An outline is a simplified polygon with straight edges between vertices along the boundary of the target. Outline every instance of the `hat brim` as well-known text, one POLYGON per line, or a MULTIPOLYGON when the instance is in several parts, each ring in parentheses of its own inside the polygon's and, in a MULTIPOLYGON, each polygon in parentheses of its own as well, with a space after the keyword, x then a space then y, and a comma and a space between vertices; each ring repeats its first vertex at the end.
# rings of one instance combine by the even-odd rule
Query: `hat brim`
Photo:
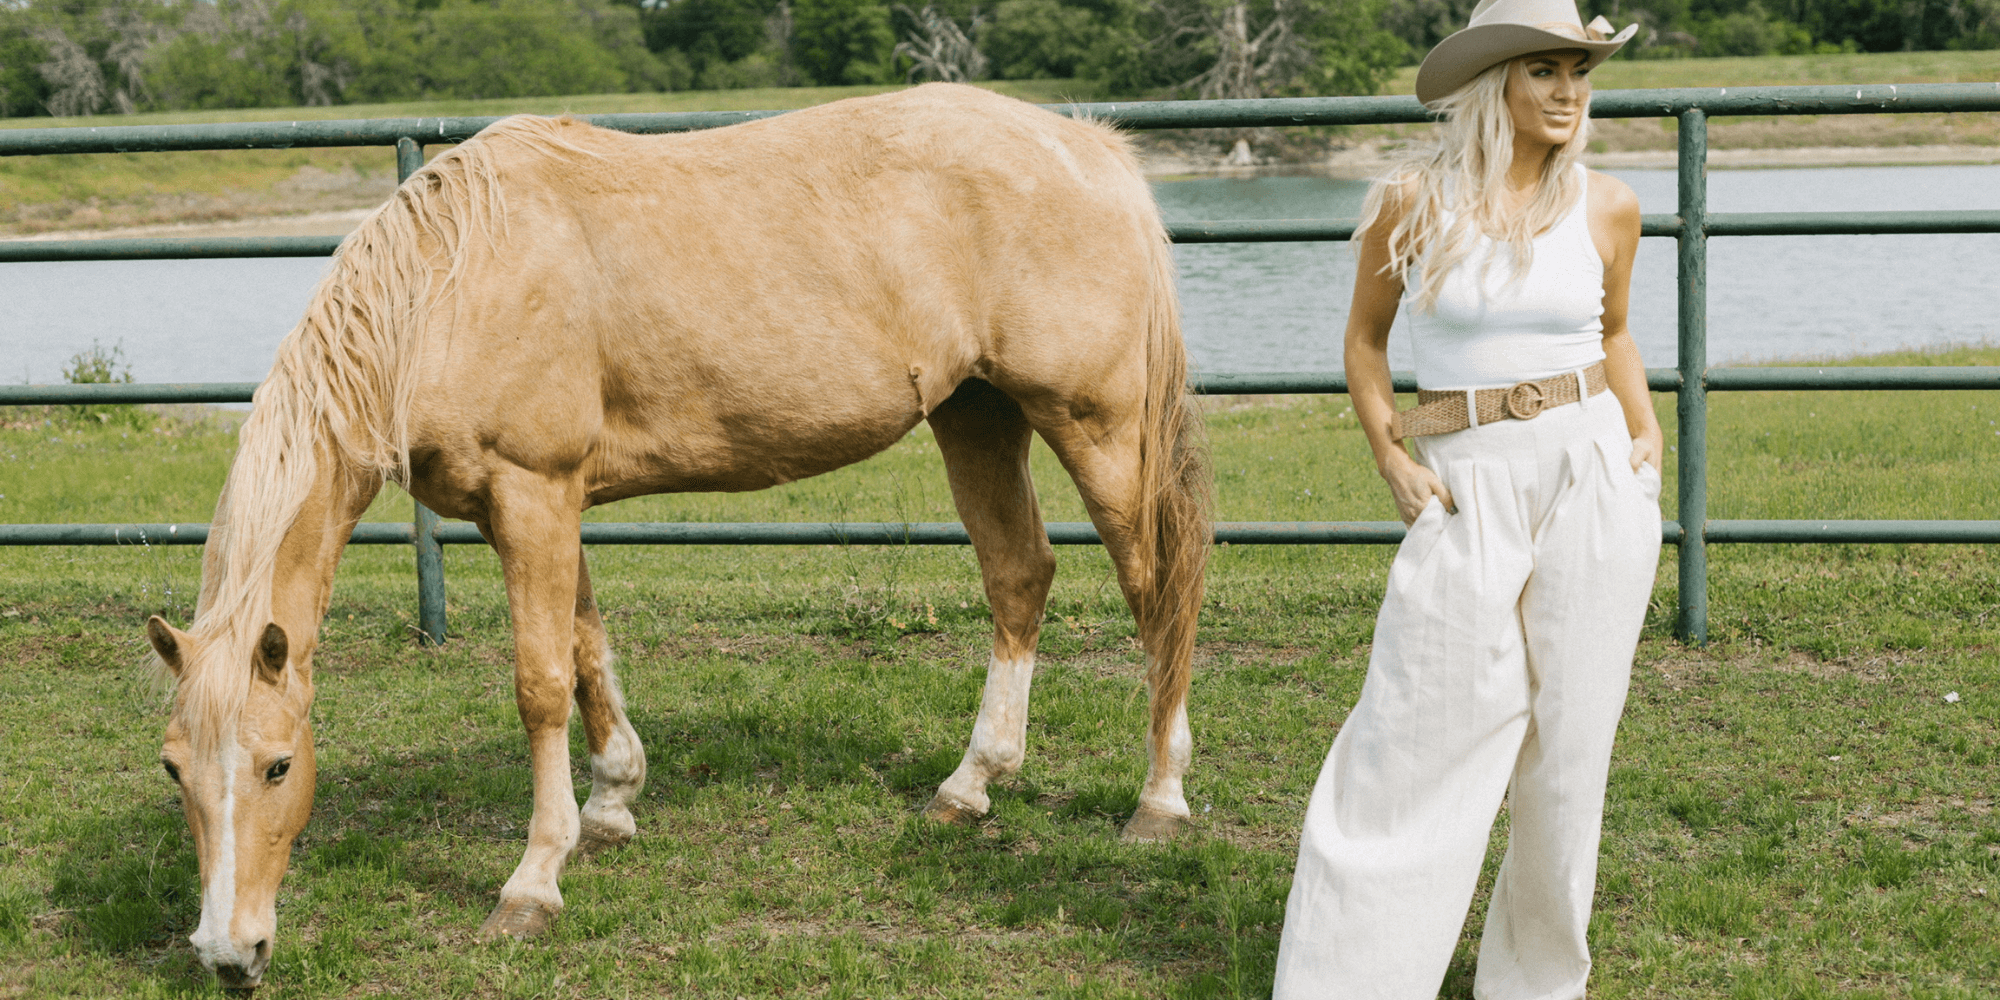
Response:
POLYGON ((1537 52, 1562 50, 1583 51, 1588 54, 1587 68, 1595 66, 1624 46, 1636 32, 1638 24, 1629 25, 1612 38, 1600 41, 1584 40, 1526 25, 1500 23, 1469 27, 1446 38, 1429 52, 1420 67, 1416 82, 1416 97, 1427 107, 1448 96, 1492 66, 1510 59, 1537 52))

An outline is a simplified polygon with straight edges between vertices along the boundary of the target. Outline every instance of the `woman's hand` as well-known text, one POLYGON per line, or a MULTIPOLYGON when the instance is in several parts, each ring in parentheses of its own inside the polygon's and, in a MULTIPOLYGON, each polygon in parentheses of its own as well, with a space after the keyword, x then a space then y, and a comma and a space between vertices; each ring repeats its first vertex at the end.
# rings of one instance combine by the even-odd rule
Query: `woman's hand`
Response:
POLYGON ((1448 513, 1456 513, 1455 504, 1449 491, 1434 472, 1404 455, 1400 462, 1393 460, 1379 470, 1390 488, 1401 518, 1406 527, 1412 525, 1434 495, 1448 513))
POLYGON ((1632 439, 1631 467, 1634 472, 1638 471, 1642 463, 1651 464, 1656 472, 1663 471, 1664 444, 1662 431, 1655 423, 1652 427, 1632 439))

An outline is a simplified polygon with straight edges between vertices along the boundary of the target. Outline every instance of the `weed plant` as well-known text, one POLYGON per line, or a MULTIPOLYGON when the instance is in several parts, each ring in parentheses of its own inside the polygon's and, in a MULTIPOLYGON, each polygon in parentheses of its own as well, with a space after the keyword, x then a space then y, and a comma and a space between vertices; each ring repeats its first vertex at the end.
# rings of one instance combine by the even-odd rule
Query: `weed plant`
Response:
MULTIPOLYGON (((936 827, 914 813, 961 755, 981 689, 989 623, 972 553, 960 547, 595 547, 589 552, 631 707, 652 763, 634 844, 574 862, 563 882, 568 907, 545 942, 484 946, 471 936, 524 847, 530 776, 511 693, 511 646, 495 558, 481 546, 446 551, 452 642, 437 652, 415 645, 413 556, 398 547, 349 550, 317 652, 320 795, 279 901, 281 937, 263 996, 732 997, 1259 997, 1267 991, 1305 796, 1361 681, 1389 551, 1378 547, 1222 547, 1215 552, 1192 697, 1194 830, 1172 845, 1124 846, 1115 837, 1143 775, 1144 691, 1132 627, 1101 551, 1061 549, 1031 709, 1028 766, 995 789, 993 815, 970 828, 936 827)), ((1711 548, 1711 646, 1693 650, 1672 640, 1674 550, 1665 553, 1612 770, 1593 937, 1596 997, 1973 999, 2000 993, 2000 677, 1994 555, 1984 546, 1797 545, 1711 548)), ((148 679, 140 622, 151 612, 185 624, 199 577, 194 547, 0 548, 0 989, 22 996, 187 996, 214 992, 185 942, 199 910, 196 864, 174 789, 154 763, 166 709, 148 679)), ((2000 518, 2000 392, 1712 394, 1713 516, 1720 518, 2000 518)), ((162 417, 146 428, 17 416, 0 435, 0 523, 205 521, 234 443, 229 424, 162 417)), ((1384 520, 1394 515, 1342 396, 1209 401, 1221 518, 1236 520, 1384 520)), ((922 429, 864 465, 758 494, 642 498, 591 512, 597 520, 952 520, 934 440, 922 429)), ((1444 996, 1469 998, 1486 885, 1505 845, 1505 812, 1444 996)), ((1074 492, 1044 451, 1034 466, 1049 519, 1082 520, 1074 492)), ((2000 350, 1865 359, 1876 364, 2000 364, 2000 350)), ((368 516, 407 521, 410 500, 390 489, 368 516)), ((577 788, 589 782, 579 733, 577 788)))

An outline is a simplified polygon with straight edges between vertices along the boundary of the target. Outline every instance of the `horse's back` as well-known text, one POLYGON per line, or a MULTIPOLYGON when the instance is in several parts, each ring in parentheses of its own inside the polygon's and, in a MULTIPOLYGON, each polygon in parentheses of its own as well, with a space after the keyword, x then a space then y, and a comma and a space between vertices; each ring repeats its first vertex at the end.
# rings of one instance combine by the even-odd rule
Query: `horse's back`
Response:
POLYGON ((1161 230, 1149 191, 1122 139, 1110 130, 973 88, 937 85, 821 106, 710 132, 638 137, 569 120, 509 119, 482 134, 505 207, 505 231, 474 245, 450 319, 452 347, 432 378, 457 394, 444 421, 474 419, 471 436, 524 442, 527 463, 584 463, 598 499, 662 490, 759 488, 855 462, 892 443, 971 376, 1017 391, 1072 395, 1132 378, 1161 230))

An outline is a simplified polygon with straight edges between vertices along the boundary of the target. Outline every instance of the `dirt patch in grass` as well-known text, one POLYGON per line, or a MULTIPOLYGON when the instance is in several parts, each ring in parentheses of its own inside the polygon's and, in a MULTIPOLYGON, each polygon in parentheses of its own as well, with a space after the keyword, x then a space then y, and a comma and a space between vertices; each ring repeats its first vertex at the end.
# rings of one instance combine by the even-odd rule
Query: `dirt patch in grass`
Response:
POLYGON ((1905 655, 1844 656, 1824 658, 1807 653, 1793 652, 1761 666, 1765 668, 1785 673, 1803 674, 1821 680, 1850 679, 1868 683, 1883 683, 1893 679, 1899 666, 1914 661, 1916 657, 1905 655))

